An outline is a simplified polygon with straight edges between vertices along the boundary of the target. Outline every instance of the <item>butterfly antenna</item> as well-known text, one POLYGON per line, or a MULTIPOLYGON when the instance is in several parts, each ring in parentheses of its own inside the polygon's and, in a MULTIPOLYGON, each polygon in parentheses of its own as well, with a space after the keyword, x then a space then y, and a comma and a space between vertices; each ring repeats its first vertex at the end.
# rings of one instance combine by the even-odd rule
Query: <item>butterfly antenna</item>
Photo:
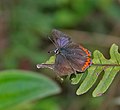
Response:
POLYGON ((53 50, 49 51, 47 52, 50 53, 51 53, 55 51, 53 50))
POLYGON ((51 42, 53 43, 56 48, 57 48, 57 46, 53 40, 49 37, 48 37, 51 42))

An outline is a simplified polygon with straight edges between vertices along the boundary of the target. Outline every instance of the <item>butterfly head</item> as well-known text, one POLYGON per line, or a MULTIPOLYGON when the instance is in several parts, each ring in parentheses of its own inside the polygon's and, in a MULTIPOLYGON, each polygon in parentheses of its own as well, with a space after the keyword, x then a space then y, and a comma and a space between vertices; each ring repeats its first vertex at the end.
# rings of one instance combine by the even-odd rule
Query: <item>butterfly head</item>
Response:
POLYGON ((60 52, 59 48, 56 48, 54 51, 55 54, 59 54, 60 52))

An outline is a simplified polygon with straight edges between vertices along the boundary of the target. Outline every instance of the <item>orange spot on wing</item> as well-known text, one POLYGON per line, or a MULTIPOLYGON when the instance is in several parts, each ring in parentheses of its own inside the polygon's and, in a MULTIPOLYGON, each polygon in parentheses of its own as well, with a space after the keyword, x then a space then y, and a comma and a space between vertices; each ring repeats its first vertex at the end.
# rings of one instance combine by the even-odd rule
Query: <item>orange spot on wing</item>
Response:
POLYGON ((92 63, 92 62, 91 58, 88 57, 83 67, 82 66, 82 71, 85 71, 92 63))
POLYGON ((88 57, 91 56, 90 50, 89 52, 86 48, 85 48, 80 45, 78 46, 86 53, 88 57))

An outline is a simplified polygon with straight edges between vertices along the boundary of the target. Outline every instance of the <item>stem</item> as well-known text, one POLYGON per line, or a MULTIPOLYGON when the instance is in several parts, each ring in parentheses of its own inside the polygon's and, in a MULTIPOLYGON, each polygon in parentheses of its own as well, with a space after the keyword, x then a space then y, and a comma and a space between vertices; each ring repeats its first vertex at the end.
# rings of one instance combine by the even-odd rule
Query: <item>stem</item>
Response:
POLYGON ((91 64, 94 66, 120 66, 120 64, 91 64))

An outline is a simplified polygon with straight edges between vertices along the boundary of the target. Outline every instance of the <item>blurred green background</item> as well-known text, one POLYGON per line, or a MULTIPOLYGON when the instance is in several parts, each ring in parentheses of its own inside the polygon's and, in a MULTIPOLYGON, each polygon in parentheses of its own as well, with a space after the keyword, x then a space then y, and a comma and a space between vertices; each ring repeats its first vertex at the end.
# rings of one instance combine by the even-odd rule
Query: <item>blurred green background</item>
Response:
POLYGON ((11 69, 21 69, 42 72, 43 74, 48 76, 60 84, 62 89, 62 93, 53 97, 48 97, 45 99, 39 100, 21 107, 18 107, 19 110, 107 110, 120 110, 120 88, 118 84, 120 83, 120 75, 117 77, 111 87, 106 94, 100 97, 96 98, 92 98, 91 91, 81 96, 77 96, 75 93, 77 86, 70 85, 70 81, 66 81, 61 84, 56 78, 56 76, 54 72, 47 69, 43 69, 39 70, 36 68, 36 64, 44 62, 48 59, 50 55, 46 52, 55 48, 51 45, 53 44, 49 41, 48 36, 50 36, 51 30, 55 28, 62 31, 71 36, 71 37, 75 42, 83 44, 87 48, 92 52, 98 48, 108 58, 109 58, 108 54, 108 50, 111 45, 115 42, 120 47, 120 0, 0 0, 0 70, 11 69))

